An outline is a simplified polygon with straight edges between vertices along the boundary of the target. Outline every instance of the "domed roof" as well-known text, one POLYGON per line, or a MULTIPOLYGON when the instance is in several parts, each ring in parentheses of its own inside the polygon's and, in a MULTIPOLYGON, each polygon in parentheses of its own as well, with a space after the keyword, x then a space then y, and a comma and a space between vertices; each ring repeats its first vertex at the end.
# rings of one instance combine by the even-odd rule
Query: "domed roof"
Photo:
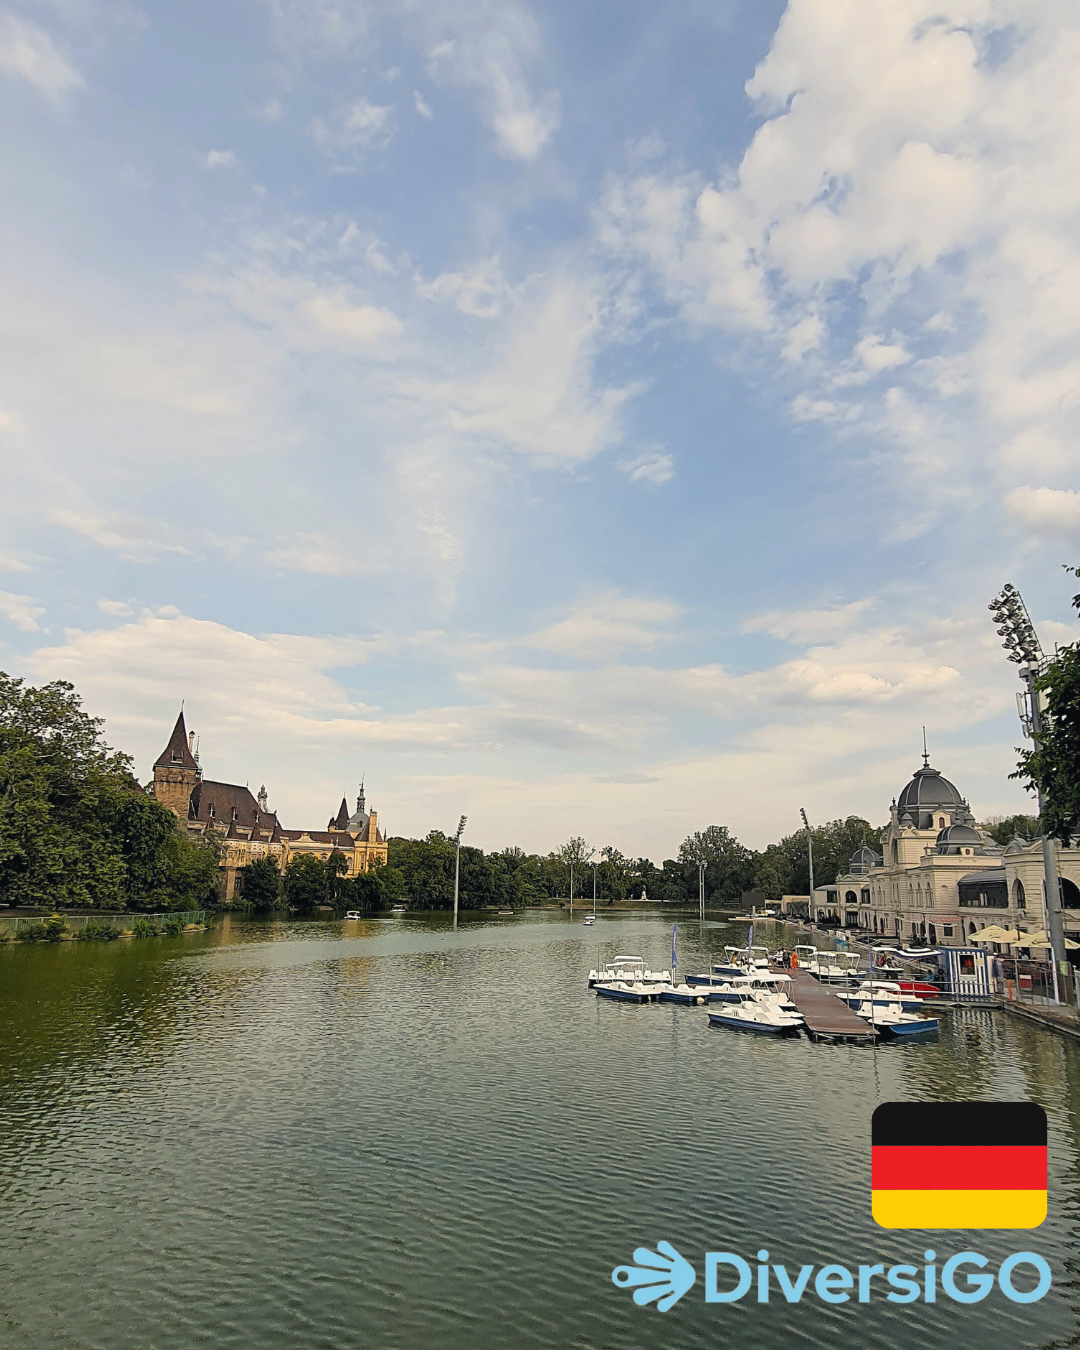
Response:
POLYGON ((991 852, 1001 852, 996 847, 988 849, 981 834, 969 825, 957 822, 942 829, 937 836, 934 852, 939 855, 954 855, 970 853, 981 856, 991 852))
POLYGON ((983 845, 983 839, 977 830, 965 824, 953 824, 940 831, 937 837, 938 846, 945 844, 979 846, 983 845))
POLYGON ((963 806, 963 800, 957 788, 928 764, 917 770, 912 779, 904 788, 897 802, 897 811, 902 816, 906 810, 916 818, 920 813, 940 809, 954 809, 963 806))
POLYGON ((851 857, 849 864, 849 873, 855 875, 863 875, 882 861, 881 856, 877 854, 864 843, 851 857))

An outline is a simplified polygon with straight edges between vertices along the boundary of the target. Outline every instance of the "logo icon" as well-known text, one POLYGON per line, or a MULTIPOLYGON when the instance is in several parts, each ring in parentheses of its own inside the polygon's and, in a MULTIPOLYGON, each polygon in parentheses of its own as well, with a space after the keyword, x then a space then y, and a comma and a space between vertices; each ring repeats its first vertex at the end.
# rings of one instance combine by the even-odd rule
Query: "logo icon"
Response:
POLYGON ((633 1300, 641 1307, 657 1299, 657 1311, 666 1312, 695 1284, 696 1274, 693 1267, 667 1241, 658 1241, 656 1253, 642 1246, 633 1252, 634 1266, 619 1266, 612 1273, 612 1281, 621 1288, 634 1288, 633 1300))
POLYGON ((1040 1226, 1047 1214, 1047 1123, 1044 1108, 1029 1102, 893 1102, 879 1105, 872 1117, 872 1215, 879 1226, 894 1229, 1025 1229, 1040 1226))

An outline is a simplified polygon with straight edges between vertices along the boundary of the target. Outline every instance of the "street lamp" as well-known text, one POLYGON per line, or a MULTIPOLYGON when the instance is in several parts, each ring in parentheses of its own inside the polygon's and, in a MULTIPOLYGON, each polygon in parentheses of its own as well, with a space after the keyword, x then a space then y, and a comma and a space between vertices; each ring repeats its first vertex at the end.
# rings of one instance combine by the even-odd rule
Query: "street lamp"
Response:
MULTIPOLYGON (((1026 687, 1026 694, 1017 695, 1023 734, 1037 742, 1045 727, 1036 681, 1050 663, 1042 649, 1026 606, 1019 591, 1007 583, 988 606, 999 626, 996 631, 1004 638, 1003 646, 1009 654, 1008 659, 1020 667, 1019 675, 1026 687)), ((1060 1002, 1058 974, 1065 969, 1064 931, 1060 905, 1061 894, 1056 851, 1053 841, 1043 828, 1042 840, 1046 897, 1047 928, 1052 948, 1055 1001, 1060 1002)), ((1043 804, 1041 788, 1036 784, 1039 813, 1042 818, 1043 804)))
POLYGON ((593 908, 592 910, 594 919, 596 915, 597 889, 597 876, 598 860, 592 860, 592 866, 594 875, 593 880, 593 908))
POLYGON ((800 813, 803 821, 807 836, 809 879, 809 890, 808 921, 812 923, 814 906, 814 883, 812 841, 812 831, 804 808, 800 808, 800 813))
POLYGON ((454 839, 456 851, 455 856, 455 869, 453 915, 453 927, 457 927, 459 899, 460 855, 461 837, 467 822, 467 817, 462 814, 454 839))

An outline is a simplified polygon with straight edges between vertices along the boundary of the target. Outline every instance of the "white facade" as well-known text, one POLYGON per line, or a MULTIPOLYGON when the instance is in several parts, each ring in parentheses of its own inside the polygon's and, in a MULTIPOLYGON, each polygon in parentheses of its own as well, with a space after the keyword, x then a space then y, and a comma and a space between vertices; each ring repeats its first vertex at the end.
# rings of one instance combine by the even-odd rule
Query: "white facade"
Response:
MULTIPOLYGON (((967 944, 971 934, 991 925, 1031 932, 1046 928, 1042 842, 1016 838, 1003 850, 986 832, 978 829, 966 801, 949 781, 925 763, 891 807, 889 824, 880 837, 880 853, 864 846, 851 859, 848 870, 831 884, 814 888, 815 921, 872 932, 887 941, 945 946, 967 944)), ((1075 839, 1069 848, 1058 848, 1066 929, 1080 931, 1080 850, 1075 839)))

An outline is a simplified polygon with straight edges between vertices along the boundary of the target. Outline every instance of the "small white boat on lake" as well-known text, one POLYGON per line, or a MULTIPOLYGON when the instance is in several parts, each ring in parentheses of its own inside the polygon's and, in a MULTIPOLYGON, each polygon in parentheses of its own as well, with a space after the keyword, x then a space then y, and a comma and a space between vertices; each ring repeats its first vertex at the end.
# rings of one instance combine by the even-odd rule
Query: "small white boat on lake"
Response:
POLYGON ((344 917, 345 921, 358 921, 363 917, 359 911, 351 910, 345 913, 344 917))
POLYGON ((799 969, 805 970, 823 983, 845 983, 858 979, 860 958, 859 953, 800 947, 796 947, 799 969))
POLYGON ((899 998, 880 998, 876 996, 872 999, 865 999, 853 1008, 857 1015, 867 1022, 882 1035, 891 1039, 936 1040, 939 1032, 938 1019, 920 1016, 916 1013, 905 1011, 899 998))
POLYGON ((724 1004, 718 1011, 708 1011, 709 1025, 770 1035, 796 1035, 803 1025, 803 1019, 801 1015, 783 1010, 771 1000, 761 1000, 747 993, 739 1003, 724 1004))
POLYGON ((669 984, 663 986, 659 1001, 697 1006, 703 1005, 709 1001, 709 988, 705 986, 682 983, 677 985, 669 984))
POLYGON ((588 984, 590 988, 600 983, 618 982, 630 979, 646 983, 670 984, 672 979, 671 971, 652 971, 641 956, 617 956, 616 958, 589 972, 588 984))
POLYGON ((908 1012, 921 1013, 925 1007, 924 1000, 915 993, 903 991, 899 983, 891 980, 864 980, 855 991, 837 991, 836 995, 853 1008, 858 1004, 868 1000, 890 1002, 899 999, 903 1011, 908 1012))

